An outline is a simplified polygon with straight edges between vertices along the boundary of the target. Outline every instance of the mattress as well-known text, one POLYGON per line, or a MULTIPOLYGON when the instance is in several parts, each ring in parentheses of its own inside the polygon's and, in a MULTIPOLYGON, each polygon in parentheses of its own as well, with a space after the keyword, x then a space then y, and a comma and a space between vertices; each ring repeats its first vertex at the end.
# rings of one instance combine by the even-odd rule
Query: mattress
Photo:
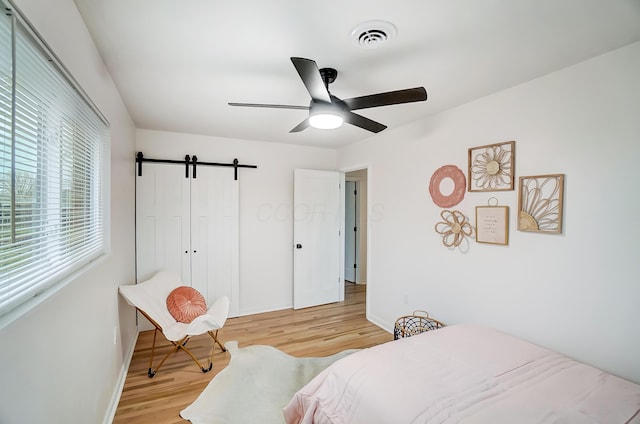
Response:
POLYGON ((448 327, 366 349, 339 360, 321 373, 296 393, 284 410, 287 423, 321 424, 358 423, 577 423, 640 424, 640 386, 560 354, 490 328, 466 325, 448 327))

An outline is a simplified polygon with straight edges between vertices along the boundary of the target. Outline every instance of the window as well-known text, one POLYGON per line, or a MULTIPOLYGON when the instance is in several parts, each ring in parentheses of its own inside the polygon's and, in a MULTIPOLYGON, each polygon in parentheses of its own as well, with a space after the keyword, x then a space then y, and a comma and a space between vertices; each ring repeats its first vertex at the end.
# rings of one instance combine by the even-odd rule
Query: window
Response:
POLYGON ((106 246, 104 180, 109 137, 108 126, 51 53, 14 9, 8 8, 0 18, 0 316, 48 289, 105 252, 106 246))

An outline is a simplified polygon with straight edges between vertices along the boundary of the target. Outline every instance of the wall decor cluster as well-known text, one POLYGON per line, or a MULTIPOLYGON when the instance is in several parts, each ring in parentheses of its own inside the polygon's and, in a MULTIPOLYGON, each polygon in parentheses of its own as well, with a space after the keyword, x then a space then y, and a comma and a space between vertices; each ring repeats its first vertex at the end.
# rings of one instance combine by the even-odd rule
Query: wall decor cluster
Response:
POLYGON ((429 189, 433 202, 437 205, 443 208, 448 208, 456 205, 460 203, 464 197, 466 188, 466 180, 463 171, 454 165, 444 165, 436 170, 433 174, 430 181, 429 189), (454 185, 453 190, 449 195, 444 195, 441 190, 441 183, 446 179, 451 179, 454 185))
MULTIPOLYGON (((466 237, 474 236, 477 243, 508 245, 509 233, 509 206, 498 206, 498 200, 494 197, 490 198, 487 206, 475 206, 475 228, 461 210, 447 210, 459 204, 464 198, 466 191, 473 192, 511 191, 515 189, 515 140, 468 148, 468 172, 467 176, 456 165, 445 165, 437 169, 432 175, 429 186, 429 191, 435 205, 445 209, 440 214, 443 220, 435 224, 435 232, 442 236, 442 241, 445 247, 458 247, 466 237), (453 190, 449 195, 444 194, 441 184, 448 179, 453 182, 453 190)), ((562 233, 563 208, 564 174, 549 174, 547 175, 523 176, 519 177, 517 228, 519 231, 545 233, 562 233)))
POLYGON ((564 174, 548 174, 550 175, 526 176, 519 177, 518 217, 518 230, 522 231, 552 233, 562 233, 564 174))
POLYGON ((462 212, 455 210, 443 210, 440 215, 444 221, 438 222, 435 226, 435 231, 442 236, 442 242, 447 247, 456 247, 460 245, 465 237, 469 237, 473 235, 474 230, 467 218, 462 212))
POLYGON ((485 191, 493 191, 514 190, 515 154, 515 141, 473 147, 468 149, 468 192, 485 191))

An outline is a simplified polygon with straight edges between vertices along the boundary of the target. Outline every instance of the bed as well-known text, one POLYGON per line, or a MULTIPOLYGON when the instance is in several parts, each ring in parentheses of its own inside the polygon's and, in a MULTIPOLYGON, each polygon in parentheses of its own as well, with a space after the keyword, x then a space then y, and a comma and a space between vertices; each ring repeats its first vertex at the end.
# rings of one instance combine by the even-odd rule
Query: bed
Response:
POLYGON ((640 424, 640 386, 549 350, 486 327, 459 325, 443 328, 360 351, 335 362, 298 391, 283 410, 287 424, 398 423, 567 423, 640 424))

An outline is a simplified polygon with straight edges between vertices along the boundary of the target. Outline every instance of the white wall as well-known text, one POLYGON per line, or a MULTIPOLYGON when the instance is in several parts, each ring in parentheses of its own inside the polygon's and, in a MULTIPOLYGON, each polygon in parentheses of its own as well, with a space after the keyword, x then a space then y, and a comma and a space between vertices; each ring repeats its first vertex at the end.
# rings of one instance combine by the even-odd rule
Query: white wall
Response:
POLYGON ((448 324, 471 322, 491 325, 640 383, 640 260, 638 245, 640 238, 639 158, 640 154, 640 42, 619 50, 395 130, 388 130, 369 140, 339 151, 339 169, 369 163, 370 231, 370 261, 368 265, 368 318, 390 329, 397 317, 422 308, 448 324), (485 205, 491 195, 510 208, 509 246, 485 245, 473 241, 464 249, 446 249, 433 229, 441 210, 432 201, 427 187, 433 172, 442 165, 453 164, 466 171, 468 147, 516 140, 516 176, 566 173, 564 235, 523 233, 516 230, 517 192, 466 193, 464 200, 453 208, 473 217, 475 205, 485 205))
POLYGON ((134 281, 134 158, 135 128, 72 0, 17 0, 17 4, 111 123, 111 253, 77 276, 65 287, 21 318, 3 327, 0 331, 2 346, 0 350, 0 423, 98 423, 106 420, 128 365, 128 357, 136 337, 135 318, 131 308, 125 307, 117 292, 118 285, 134 281), (116 333, 117 345, 113 343, 114 327, 118 328, 116 333))
POLYGON ((330 170, 336 167, 336 150, 280 144, 218 138, 188 134, 137 130, 137 149, 149 158, 181 160, 186 154, 196 155, 201 162, 231 163, 235 157, 242 164, 258 165, 257 169, 239 169, 240 195, 240 315, 292 307, 293 272, 293 169, 300 168, 330 170))

